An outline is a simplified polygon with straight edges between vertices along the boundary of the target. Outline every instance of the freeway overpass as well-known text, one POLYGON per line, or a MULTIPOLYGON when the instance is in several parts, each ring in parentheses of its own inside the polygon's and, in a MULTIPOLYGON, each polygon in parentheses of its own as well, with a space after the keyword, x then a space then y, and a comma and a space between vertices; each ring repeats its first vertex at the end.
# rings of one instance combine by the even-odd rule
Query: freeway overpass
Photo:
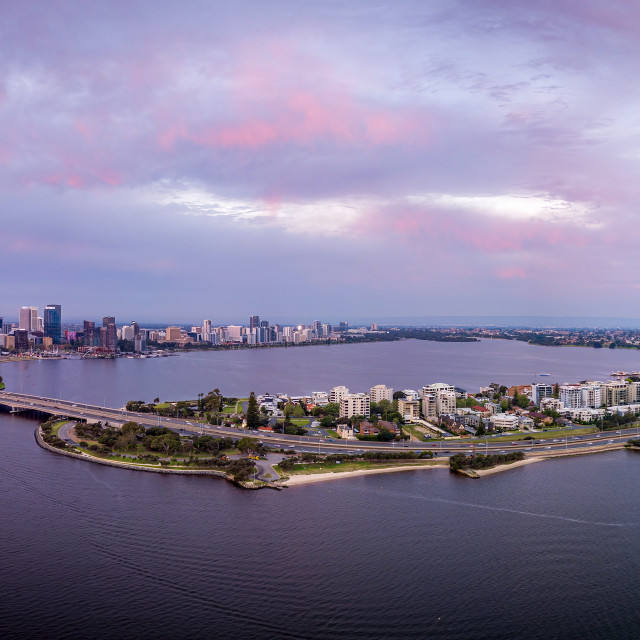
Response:
POLYGON ((177 418, 163 417, 152 414, 131 412, 124 409, 111 408, 54 398, 4 391, 0 391, 0 405, 14 412, 62 416, 83 421, 99 421, 117 426, 131 420, 146 427, 158 426, 193 435, 204 434, 222 437, 226 436, 236 438, 248 435, 261 438, 267 445, 305 451, 331 453, 349 453, 367 451, 393 451, 402 447, 414 451, 428 450, 443 455, 471 451, 473 447, 477 453, 493 453, 512 450, 524 450, 527 455, 545 456, 562 453, 620 448, 628 438, 640 436, 638 427, 600 434, 559 437, 533 446, 531 441, 493 442, 490 437, 473 441, 392 443, 361 441, 331 441, 315 436, 296 436, 273 433, 256 432, 237 427, 224 427, 208 425, 177 418))

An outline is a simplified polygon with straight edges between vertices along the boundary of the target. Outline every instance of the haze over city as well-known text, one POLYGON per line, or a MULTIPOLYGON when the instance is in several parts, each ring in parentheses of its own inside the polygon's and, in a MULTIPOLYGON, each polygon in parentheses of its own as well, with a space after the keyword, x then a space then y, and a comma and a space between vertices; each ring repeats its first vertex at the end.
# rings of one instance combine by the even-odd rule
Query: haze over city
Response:
POLYGON ((638 64, 640 5, 622 2, 458 2, 242 2, 232 4, 209 2, 13 3, 4 7, 0 44, 0 159, 1 171, 3 310, 8 317, 23 305, 61 303, 68 319, 114 315, 142 321, 243 318, 255 312, 272 317, 318 317, 334 319, 445 316, 637 316, 638 155, 637 84, 630 81, 638 64))

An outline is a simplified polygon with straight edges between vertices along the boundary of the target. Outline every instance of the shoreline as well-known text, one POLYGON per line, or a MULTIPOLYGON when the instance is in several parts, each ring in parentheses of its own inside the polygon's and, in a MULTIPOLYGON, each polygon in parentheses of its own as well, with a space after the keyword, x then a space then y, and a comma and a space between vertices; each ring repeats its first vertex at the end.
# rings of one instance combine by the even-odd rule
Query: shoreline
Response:
POLYGON ((541 457, 533 457, 507 464, 503 464, 486 469, 474 469, 475 473, 480 477, 491 475, 497 473, 511 469, 542 461, 548 459, 541 457))
POLYGON ((282 486, 286 487, 303 485, 318 482, 342 479, 366 475, 373 475, 405 471, 419 471, 427 469, 438 469, 449 470, 448 464, 440 465, 407 465, 395 467, 389 467, 378 469, 367 469, 339 472, 341 471, 311 474, 298 474, 287 477, 287 479, 282 481, 282 486))

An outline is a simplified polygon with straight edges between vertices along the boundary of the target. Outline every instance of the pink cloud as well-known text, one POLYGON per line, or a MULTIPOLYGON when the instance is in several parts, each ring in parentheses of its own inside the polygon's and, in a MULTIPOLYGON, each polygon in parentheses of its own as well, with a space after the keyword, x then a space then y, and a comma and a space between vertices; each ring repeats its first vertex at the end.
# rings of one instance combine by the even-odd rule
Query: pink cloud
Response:
POLYGON ((524 269, 520 268, 502 268, 496 270, 495 273, 496 276, 501 279, 524 279, 528 276, 524 269))

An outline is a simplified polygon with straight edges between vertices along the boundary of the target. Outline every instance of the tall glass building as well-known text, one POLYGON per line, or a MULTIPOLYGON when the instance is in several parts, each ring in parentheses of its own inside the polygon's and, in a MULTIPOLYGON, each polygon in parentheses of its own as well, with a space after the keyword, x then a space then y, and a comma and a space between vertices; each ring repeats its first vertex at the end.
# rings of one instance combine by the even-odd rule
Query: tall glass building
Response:
POLYGON ((61 305, 47 305, 44 310, 44 336, 52 338, 54 344, 60 344, 62 332, 61 329, 61 305))

